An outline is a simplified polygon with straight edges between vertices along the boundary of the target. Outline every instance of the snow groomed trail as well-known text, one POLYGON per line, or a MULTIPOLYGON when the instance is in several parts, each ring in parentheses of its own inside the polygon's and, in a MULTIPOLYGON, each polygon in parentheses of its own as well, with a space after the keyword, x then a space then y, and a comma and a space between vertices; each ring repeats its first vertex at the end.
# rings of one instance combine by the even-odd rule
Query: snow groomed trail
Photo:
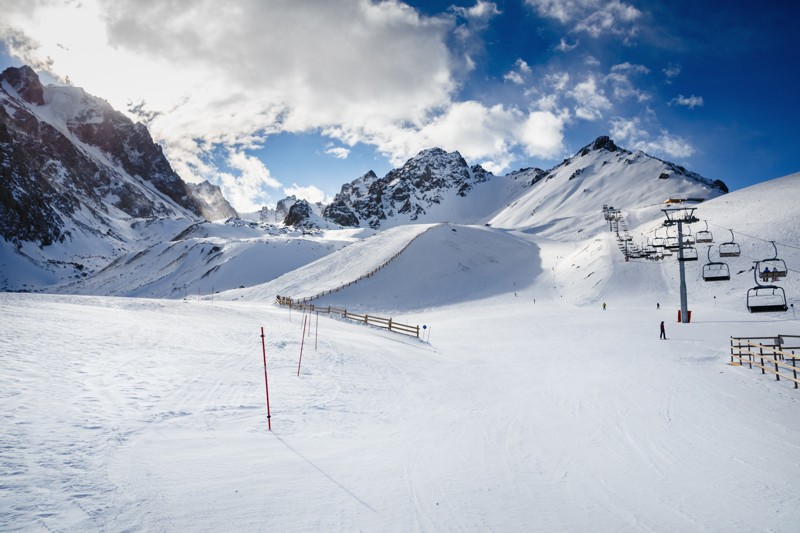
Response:
POLYGON ((785 530, 800 519, 798 496, 800 426, 797 391, 745 368, 727 366, 727 340, 731 331, 768 334, 791 325, 711 308, 696 308, 704 320, 686 326, 671 322, 672 311, 616 304, 606 310, 533 300, 529 290, 425 311, 422 319, 435 326, 430 344, 370 328, 321 318, 318 351, 308 338, 300 377, 296 375, 302 320, 270 305, 236 302, 172 301, 0 294, 4 335, 0 379, 3 408, 1 529, 110 530, 550 531, 555 530, 785 530), (267 432, 259 328, 266 325, 273 431, 267 432), (657 323, 668 319, 668 341, 658 341, 657 323))

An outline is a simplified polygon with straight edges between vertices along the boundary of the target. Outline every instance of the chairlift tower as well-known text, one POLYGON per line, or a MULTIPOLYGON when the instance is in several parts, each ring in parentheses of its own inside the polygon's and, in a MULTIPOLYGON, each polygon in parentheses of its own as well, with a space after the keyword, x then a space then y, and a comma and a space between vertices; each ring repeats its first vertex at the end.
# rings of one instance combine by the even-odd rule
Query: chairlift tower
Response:
POLYGON ((686 282, 685 277, 685 267, 683 233, 683 224, 689 224, 698 222, 698 220, 694 215, 695 208, 682 207, 684 208, 672 208, 662 209, 666 217, 663 225, 667 227, 677 225, 678 231, 678 258, 680 281, 681 315, 681 323, 689 323, 686 282))

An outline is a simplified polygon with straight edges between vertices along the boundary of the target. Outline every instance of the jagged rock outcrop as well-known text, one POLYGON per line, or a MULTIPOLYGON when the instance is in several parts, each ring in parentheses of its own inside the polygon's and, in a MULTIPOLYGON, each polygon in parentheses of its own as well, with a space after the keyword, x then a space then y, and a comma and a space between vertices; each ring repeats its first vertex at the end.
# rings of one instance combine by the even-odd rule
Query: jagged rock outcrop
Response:
POLYGON ((308 222, 313 212, 313 211, 309 203, 305 200, 297 200, 290 208, 283 222, 287 226, 292 226, 297 227, 302 226, 308 222))
POLYGON ((207 181, 195 184, 187 183, 191 193, 199 204, 202 216, 209 221, 225 219, 239 216, 236 211, 224 197, 219 187, 207 181))

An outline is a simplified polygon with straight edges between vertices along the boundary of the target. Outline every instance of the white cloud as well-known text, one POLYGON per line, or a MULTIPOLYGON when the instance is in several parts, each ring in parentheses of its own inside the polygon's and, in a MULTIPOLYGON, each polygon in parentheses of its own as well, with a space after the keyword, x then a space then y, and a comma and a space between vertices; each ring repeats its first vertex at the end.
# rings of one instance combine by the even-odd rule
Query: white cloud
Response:
POLYGON ((576 117, 586 120, 596 120, 602 118, 604 111, 611 109, 612 105, 599 86, 597 79, 593 76, 589 76, 586 80, 576 85, 569 94, 576 102, 575 113, 576 117))
POLYGON ((240 174, 236 175, 226 172, 222 172, 217 175, 217 181, 222 189, 223 195, 227 198, 237 211, 250 212, 258 210, 269 202, 270 196, 267 189, 278 189, 282 187, 281 183, 272 176, 261 160, 240 151, 233 151, 228 154, 227 163, 232 170, 238 170, 240 174))
POLYGON ((504 75, 504 80, 517 84, 523 84, 532 71, 529 65, 523 60, 518 58, 515 63, 515 69, 509 72, 504 75))
POLYGON ((571 24, 573 32, 583 32, 596 39, 604 34, 617 35, 627 39, 638 33, 639 29, 635 23, 642 15, 641 11, 632 5, 616 0, 525 0, 526 4, 532 7, 540 16, 557 20, 563 24, 571 24))
POLYGON ((670 101, 670 105, 674 104, 687 107, 692 110, 695 107, 700 107, 704 105, 704 101, 702 96, 698 96, 692 95, 688 97, 684 97, 683 95, 679 95, 679 96, 670 101))
POLYGON ((568 52, 573 50, 579 46, 580 41, 576 39, 575 43, 571 44, 567 43, 565 39, 562 37, 559 43, 555 48, 557 50, 563 52, 568 52))
POLYGON ((645 129, 640 118, 636 117, 632 119, 615 118, 611 122, 611 136, 615 139, 626 144, 631 148, 655 155, 682 159, 687 158, 696 153, 696 149, 684 138, 670 134, 666 129, 661 129, 657 135, 653 136, 645 129))
POLYGON ((338 159, 347 159, 349 155, 350 151, 349 149, 342 147, 330 146, 325 149, 325 153, 334 157, 338 159))
POLYGON ((611 86, 614 95, 617 100, 621 100, 633 97, 639 102, 645 102, 651 99, 650 94, 640 89, 636 88, 631 80, 631 76, 639 74, 647 74, 651 71, 645 66, 626 62, 621 64, 613 65, 610 72, 605 79, 611 86))
POLYGON ((671 83, 671 80, 676 77, 681 73, 681 66, 677 64, 669 64, 666 68, 662 69, 662 71, 666 78, 668 83, 671 83))
POLYGON ((491 19, 502 13, 494 2, 489 2, 482 0, 478 0, 474 6, 470 8, 451 6, 451 10, 462 17, 481 28, 485 28, 491 19))
POLYGON ((595 57, 591 55, 587 55, 584 59, 584 64, 591 67, 598 66, 601 64, 599 60, 595 57))
POLYGON ((556 157, 564 150, 563 139, 564 141, 563 130, 568 117, 566 111, 558 115, 548 111, 536 111, 529 114, 522 127, 521 137, 526 154, 533 157, 550 158, 556 157))
POLYGON ((643 65, 637 64, 632 64, 628 62, 624 62, 624 63, 613 65, 611 69, 612 72, 619 72, 629 74, 627 73, 645 74, 649 73, 650 69, 643 65))
POLYGON ((584 32, 595 38, 599 37, 605 33, 630 37, 638 33, 638 28, 632 23, 641 16, 641 12, 633 6, 614 0, 602 6, 588 15, 576 24, 573 31, 580 32, 584 32))
POLYGON ((286 196, 294 196, 300 199, 304 199, 311 203, 322 203, 324 204, 332 202, 332 197, 326 196, 324 192, 314 185, 306 186, 300 186, 295 183, 293 183, 291 187, 285 187, 284 192, 286 196))

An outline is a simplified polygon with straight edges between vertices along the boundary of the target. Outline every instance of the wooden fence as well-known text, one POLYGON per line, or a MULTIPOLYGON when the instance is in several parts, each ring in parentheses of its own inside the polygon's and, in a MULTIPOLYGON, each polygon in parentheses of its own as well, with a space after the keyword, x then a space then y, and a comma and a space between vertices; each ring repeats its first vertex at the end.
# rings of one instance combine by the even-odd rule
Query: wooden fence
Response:
POLYGON ((277 296, 276 301, 280 306, 285 306, 307 312, 312 312, 325 313, 329 315, 337 315, 342 318, 386 329, 390 331, 411 335, 419 339, 420 333, 420 329, 419 325, 413 326, 396 322, 391 318, 385 318, 372 315, 352 313, 344 309, 341 309, 330 306, 324 307, 293 300, 287 297, 277 296))
POLYGON ((800 350, 800 336, 780 334, 774 337, 731 337, 731 364, 737 366, 748 365, 751 370, 753 367, 760 368, 763 374, 769 373, 775 375, 776 380, 780 381, 781 377, 793 382, 796 390, 800 382, 797 372, 800 366, 795 350, 800 350), (796 346, 787 346, 787 339, 790 343, 799 344, 796 346))

